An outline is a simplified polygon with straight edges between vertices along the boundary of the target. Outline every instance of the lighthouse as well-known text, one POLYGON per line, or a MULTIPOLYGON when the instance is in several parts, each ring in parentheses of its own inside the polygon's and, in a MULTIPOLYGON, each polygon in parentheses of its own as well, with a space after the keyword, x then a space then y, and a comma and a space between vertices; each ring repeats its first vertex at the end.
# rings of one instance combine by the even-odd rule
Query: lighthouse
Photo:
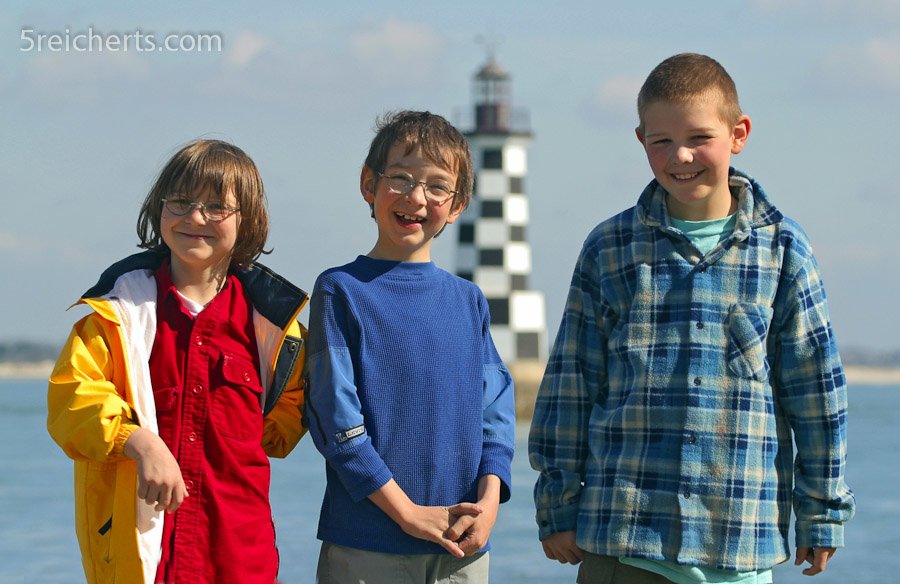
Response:
POLYGON ((457 275, 472 281, 480 287, 488 302, 491 314, 491 334, 500 355, 507 364, 519 362, 545 362, 547 350, 545 303, 543 293, 528 289, 533 256, 528 241, 529 208, 527 195, 527 148, 532 138, 527 111, 511 108, 511 78, 491 54, 473 78, 474 115, 467 134, 475 169, 475 185, 472 203, 458 220, 457 275))

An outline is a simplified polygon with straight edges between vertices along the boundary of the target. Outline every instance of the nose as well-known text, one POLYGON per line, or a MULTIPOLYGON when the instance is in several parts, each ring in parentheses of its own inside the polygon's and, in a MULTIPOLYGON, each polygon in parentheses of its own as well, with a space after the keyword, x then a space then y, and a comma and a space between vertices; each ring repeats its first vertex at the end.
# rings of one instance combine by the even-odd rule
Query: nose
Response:
POLYGON ((195 203, 191 208, 191 209, 186 216, 189 219, 193 222, 198 223, 206 223, 207 221, 205 215, 201 206, 195 203))
POLYGON ((416 182, 411 190, 407 195, 407 198, 412 199, 416 203, 423 205, 427 204, 426 188, 426 184, 422 182, 416 182))
POLYGON ((693 158, 693 154, 692 149, 686 146, 679 146, 675 148, 674 156, 675 160, 680 163, 688 163, 692 162, 693 158))

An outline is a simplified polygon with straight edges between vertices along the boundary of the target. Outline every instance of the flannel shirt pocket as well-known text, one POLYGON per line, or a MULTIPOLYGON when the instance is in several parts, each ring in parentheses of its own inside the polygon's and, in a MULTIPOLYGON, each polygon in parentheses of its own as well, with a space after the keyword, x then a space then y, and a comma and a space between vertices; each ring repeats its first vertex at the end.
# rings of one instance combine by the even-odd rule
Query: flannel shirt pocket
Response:
POLYGON ((727 362, 729 370, 740 377, 760 381, 767 381, 769 373, 769 366, 766 356, 766 340, 768 331, 773 315, 773 310, 770 306, 751 303, 735 303, 729 309, 726 324, 728 338, 727 353, 727 362))

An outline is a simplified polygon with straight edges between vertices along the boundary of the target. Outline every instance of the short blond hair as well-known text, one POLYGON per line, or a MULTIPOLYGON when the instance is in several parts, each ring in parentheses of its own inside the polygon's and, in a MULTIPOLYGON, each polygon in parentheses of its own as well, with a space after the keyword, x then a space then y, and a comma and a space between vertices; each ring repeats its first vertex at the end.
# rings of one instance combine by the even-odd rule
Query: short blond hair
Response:
POLYGON ((719 97, 720 116, 727 124, 736 124, 742 113, 735 84, 731 77, 720 63, 708 56, 694 53, 681 53, 668 58, 655 67, 646 79, 639 92, 637 101, 640 129, 644 128, 644 115, 648 106, 652 103, 659 101, 674 103, 686 103, 712 95, 719 97))

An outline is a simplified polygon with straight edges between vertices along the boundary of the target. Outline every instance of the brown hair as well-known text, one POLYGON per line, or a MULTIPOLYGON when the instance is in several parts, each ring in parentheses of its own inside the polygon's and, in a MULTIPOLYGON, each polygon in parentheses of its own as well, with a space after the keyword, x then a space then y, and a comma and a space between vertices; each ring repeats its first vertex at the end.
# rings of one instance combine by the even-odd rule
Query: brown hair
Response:
POLYGON ((376 172, 383 172, 385 167, 390 149, 397 144, 404 144, 407 154, 417 147, 421 148, 428 159, 446 170, 457 174, 457 183, 454 189, 458 191, 453 202, 453 209, 465 209, 471 201, 473 186, 473 165, 468 144, 464 136, 443 117, 426 111, 401 111, 386 113, 376 121, 376 135, 370 146, 369 152, 365 160, 365 165, 376 172))
POLYGON ((640 127, 644 127, 644 114, 648 106, 655 101, 665 101, 673 103, 686 103, 713 94, 720 98, 720 114, 723 120, 729 124, 736 124, 742 113, 734 81, 720 63, 706 55, 691 53, 681 53, 668 58, 655 67, 651 72, 640 89, 637 101, 640 127))
POLYGON ((162 199, 175 194, 184 194, 189 198, 208 190, 218 197, 223 198, 229 190, 234 193, 241 216, 235 247, 232 253, 231 267, 246 268, 263 253, 268 234, 269 220, 263 183, 255 164, 243 150, 229 143, 217 140, 199 139, 186 144, 166 163, 142 204, 137 224, 137 231, 140 241, 139 247, 147 249, 167 250, 159 229, 163 205, 162 199))

